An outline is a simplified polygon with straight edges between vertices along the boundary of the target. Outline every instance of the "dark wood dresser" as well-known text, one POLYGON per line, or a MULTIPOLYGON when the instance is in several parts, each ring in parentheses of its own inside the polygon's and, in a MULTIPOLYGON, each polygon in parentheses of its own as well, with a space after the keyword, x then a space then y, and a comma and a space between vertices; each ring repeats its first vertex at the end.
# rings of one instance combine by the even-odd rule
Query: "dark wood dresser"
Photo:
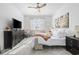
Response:
POLYGON ((23 30, 19 30, 17 31, 4 31, 4 49, 6 49, 11 48, 15 46, 20 42, 22 42, 20 41, 24 39, 24 31, 23 30))
POLYGON ((13 40, 12 31, 4 31, 4 49, 12 48, 12 44, 13 40))
POLYGON ((15 46, 24 39, 24 31, 22 30, 18 30, 16 31, 12 31, 13 33, 13 45, 12 43, 13 47, 15 46))
POLYGON ((66 50, 70 52, 74 55, 79 55, 79 38, 75 37, 70 37, 66 36, 66 50))

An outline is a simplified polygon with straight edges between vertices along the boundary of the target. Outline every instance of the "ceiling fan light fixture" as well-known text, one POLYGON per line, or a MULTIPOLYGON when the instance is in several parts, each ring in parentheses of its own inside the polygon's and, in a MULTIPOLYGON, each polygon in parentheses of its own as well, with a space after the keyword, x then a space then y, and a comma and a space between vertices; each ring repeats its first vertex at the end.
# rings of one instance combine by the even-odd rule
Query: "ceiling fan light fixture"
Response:
POLYGON ((39 10, 47 5, 46 3, 41 4, 43 3, 38 3, 37 2, 36 7, 32 6, 27 7, 30 8, 34 8, 38 10, 39 13, 41 11, 39 10))

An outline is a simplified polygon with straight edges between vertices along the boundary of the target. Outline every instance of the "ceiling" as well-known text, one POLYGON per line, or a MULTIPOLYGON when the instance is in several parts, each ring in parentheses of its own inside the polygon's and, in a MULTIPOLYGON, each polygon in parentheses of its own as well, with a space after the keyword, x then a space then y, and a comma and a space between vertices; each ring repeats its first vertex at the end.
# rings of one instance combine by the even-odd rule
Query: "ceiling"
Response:
POLYGON ((52 15, 56 13, 58 9, 59 10, 64 4, 62 3, 47 3, 47 5, 45 7, 41 8, 41 12, 38 12, 37 9, 31 8, 27 8, 30 6, 36 6, 36 4, 34 3, 15 3, 13 4, 17 9, 18 7, 18 11, 19 9, 23 15, 52 15))

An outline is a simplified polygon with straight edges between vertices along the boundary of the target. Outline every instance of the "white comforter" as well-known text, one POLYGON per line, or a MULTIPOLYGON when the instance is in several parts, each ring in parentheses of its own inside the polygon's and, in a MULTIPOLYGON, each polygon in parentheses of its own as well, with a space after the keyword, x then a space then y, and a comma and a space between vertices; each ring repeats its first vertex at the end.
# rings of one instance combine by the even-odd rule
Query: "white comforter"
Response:
POLYGON ((41 44, 51 46, 57 46, 55 45, 61 46, 65 46, 65 38, 60 38, 51 36, 53 37, 49 38, 46 42, 42 37, 39 37, 38 41, 40 45, 41 44))

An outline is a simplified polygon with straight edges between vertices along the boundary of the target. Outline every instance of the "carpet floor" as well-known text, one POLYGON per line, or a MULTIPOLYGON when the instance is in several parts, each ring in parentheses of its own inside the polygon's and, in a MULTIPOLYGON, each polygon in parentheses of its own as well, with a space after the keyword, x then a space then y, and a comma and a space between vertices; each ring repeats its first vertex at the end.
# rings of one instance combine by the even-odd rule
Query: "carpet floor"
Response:
POLYGON ((41 50, 37 50, 33 49, 33 40, 32 39, 34 38, 27 38, 26 40, 26 38, 23 40, 12 49, 9 51, 3 54, 4 55, 72 55, 70 52, 66 51, 67 50, 63 47, 43 47, 43 49, 41 50))
POLYGON ((67 50, 63 47, 48 47, 41 50, 39 50, 29 49, 28 51, 25 49, 24 49, 21 51, 15 54, 18 55, 72 55, 70 52, 66 51, 67 50))

